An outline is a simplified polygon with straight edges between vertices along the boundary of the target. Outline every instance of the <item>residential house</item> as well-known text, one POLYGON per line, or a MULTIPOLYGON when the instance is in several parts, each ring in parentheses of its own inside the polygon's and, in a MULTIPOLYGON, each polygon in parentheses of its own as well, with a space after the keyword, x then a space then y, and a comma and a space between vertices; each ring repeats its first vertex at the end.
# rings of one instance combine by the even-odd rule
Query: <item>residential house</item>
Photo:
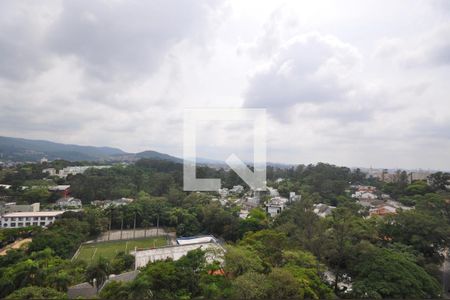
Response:
POLYGON ((288 199, 281 197, 273 197, 266 205, 266 211, 271 217, 275 217, 279 214, 286 208, 286 204, 288 203, 288 199))
POLYGON ((218 190, 218 192, 221 198, 224 198, 228 196, 229 192, 228 188, 222 188, 218 190))
POLYGON ((81 208, 82 206, 82 201, 79 199, 72 197, 64 198, 64 197, 57 200, 55 206, 62 208, 81 208))
POLYGON ((376 199, 378 198, 377 195, 370 191, 358 190, 359 191, 355 191, 355 193, 351 195, 352 198, 363 199, 376 199))
POLYGON ((290 203, 298 201, 302 200, 301 199, 301 195, 296 195, 296 193, 294 192, 290 192, 289 195, 289 201, 290 203))
POLYGON ((269 194, 270 197, 278 197, 279 195, 279 193, 277 189, 271 187, 267 187, 269 194))
POLYGON ((51 192, 56 193, 62 197, 68 197, 70 192, 70 185, 57 185, 55 186, 51 186, 47 189, 51 192))
POLYGON ((235 194, 239 194, 243 192, 244 192, 244 187, 241 185, 236 185, 235 187, 234 185, 232 189, 230 189, 230 192, 235 194))
POLYGON ((396 208, 390 205, 382 205, 375 208, 369 210, 369 215, 372 216, 376 215, 379 216, 384 216, 390 214, 396 214, 396 208))
POLYGON ((331 215, 333 209, 337 208, 336 207, 327 205, 327 204, 320 203, 318 204, 314 204, 313 208, 314 206, 313 212, 320 217, 325 217, 329 215, 331 215))
POLYGON ((0 189, 2 189, 2 188, 6 190, 10 189, 11 187, 11 185, 5 184, 0 184, 0 189))
POLYGON ((241 209, 239 213, 239 218, 244 219, 246 219, 247 218, 249 214, 249 210, 245 209, 241 209))
POLYGON ((135 200, 131 198, 119 198, 121 199, 107 200, 95 200, 91 202, 92 205, 97 206, 102 208, 113 207, 118 207, 123 205, 127 205, 133 202, 135 200))

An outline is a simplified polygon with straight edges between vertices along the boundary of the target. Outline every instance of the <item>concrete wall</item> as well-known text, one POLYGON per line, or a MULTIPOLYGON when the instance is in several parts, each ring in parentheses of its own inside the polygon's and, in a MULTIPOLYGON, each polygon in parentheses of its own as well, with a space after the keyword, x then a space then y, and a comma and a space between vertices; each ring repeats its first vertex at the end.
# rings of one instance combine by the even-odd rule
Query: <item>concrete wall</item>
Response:
POLYGON ((134 252, 130 252, 135 256, 135 269, 146 266, 149 262, 153 262, 159 260, 163 260, 168 258, 172 258, 173 260, 177 260, 188 253, 189 251, 201 248, 203 250, 208 250, 210 253, 206 257, 208 261, 213 261, 214 259, 218 259, 217 253, 223 251, 223 248, 219 244, 211 242, 206 243, 201 243, 186 245, 182 245, 170 246, 148 250, 143 250, 134 252))

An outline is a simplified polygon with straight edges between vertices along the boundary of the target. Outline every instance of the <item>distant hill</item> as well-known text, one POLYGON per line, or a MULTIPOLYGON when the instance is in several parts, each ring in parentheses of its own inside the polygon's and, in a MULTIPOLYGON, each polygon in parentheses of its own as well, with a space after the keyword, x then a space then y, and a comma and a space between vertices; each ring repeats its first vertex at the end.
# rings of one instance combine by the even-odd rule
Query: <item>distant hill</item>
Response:
POLYGON ((119 161, 131 161, 129 162, 135 161, 142 158, 173 161, 172 162, 182 163, 183 161, 182 159, 163 153, 162 153, 156 151, 148 150, 143 152, 135 153, 126 153, 122 154, 114 155, 110 157, 110 160, 119 161))
POLYGON ((147 158, 164 160, 168 160, 181 163, 183 162, 183 160, 179 158, 166 154, 154 151, 148 150, 149 151, 145 151, 138 153, 136 153, 135 156, 139 158, 147 158))
MULTIPOLYGON (((69 161, 122 161, 133 162, 139 159, 144 158, 162 160, 166 160, 178 163, 183 163, 183 159, 156 151, 149 150, 137 153, 128 153, 118 148, 106 147, 83 146, 70 144, 65 144, 42 140, 34 140, 21 138, 5 137, 0 136, 0 161, 6 161, 25 162, 27 161, 34 162, 38 161, 44 157, 50 160, 62 159, 69 161)), ((198 165, 206 165, 218 168, 229 168, 227 164, 223 161, 198 157, 196 161, 198 165)), ((267 162, 267 166, 274 166, 282 168, 291 166, 267 162)), ((253 165, 252 161, 246 164, 253 165)))
POLYGON ((37 161, 44 157, 50 160, 63 159, 72 161, 87 160, 104 160, 113 155, 124 154, 122 150, 116 148, 106 147, 102 147, 84 146, 58 143, 42 140, 33 140, 20 138, 4 137, 0 137, 0 160, 25 161, 37 161))
POLYGON ((44 157, 50 160, 62 159, 70 161, 114 161, 118 160, 127 161, 133 161, 142 158, 163 159, 177 162, 181 162, 181 159, 166 154, 153 151, 146 151, 135 154, 125 152, 121 149, 109 147, 104 147, 84 146, 58 143, 42 140, 35 140, 19 138, 5 137, 0 136, 0 161, 38 161, 44 157))

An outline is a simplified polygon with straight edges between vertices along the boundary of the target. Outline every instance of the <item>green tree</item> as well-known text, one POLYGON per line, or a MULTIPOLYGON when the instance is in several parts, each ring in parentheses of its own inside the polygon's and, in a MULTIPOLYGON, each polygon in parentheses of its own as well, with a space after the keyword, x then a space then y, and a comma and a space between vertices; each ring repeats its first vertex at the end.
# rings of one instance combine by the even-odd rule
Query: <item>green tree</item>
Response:
POLYGON ((269 286, 266 275, 258 273, 252 272, 248 272, 240 276, 235 279, 232 284, 233 288, 232 293, 232 297, 235 299, 243 299, 250 300, 263 299, 267 298, 267 294, 269 286))
POLYGON ((364 298, 412 298, 416 299, 421 298, 439 298, 441 290, 439 283, 406 255, 389 249, 384 249, 365 243, 359 251, 355 262, 351 265, 351 269, 354 279, 353 289, 354 291, 354 296, 364 298))
POLYGON ((442 254, 445 248, 449 246, 450 238, 450 228, 447 222, 443 222, 442 217, 436 216, 416 210, 402 211, 397 215, 385 217, 384 222, 380 224, 380 232, 382 236, 389 237, 390 242, 394 242, 401 243, 412 246, 415 250, 419 252, 430 262, 440 263, 443 259, 442 254))
POLYGON ((266 277, 267 282, 266 299, 299 299, 303 298, 300 292, 299 283, 297 279, 288 270, 281 268, 274 268, 266 277))
MULTIPOLYGON (((101 290, 99 295, 101 299, 106 299, 117 300, 128 299, 130 298, 131 288, 130 290, 129 284, 127 284, 123 282, 116 281, 112 281, 105 285, 101 290)), ((148 299, 144 293, 144 296, 137 297, 136 299, 148 299)))
POLYGON ((341 281, 343 273, 347 267, 348 260, 353 250, 353 246, 358 240, 357 230, 358 228, 357 224, 358 218, 352 214, 352 211, 346 208, 339 207, 334 210, 329 221, 330 230, 327 232, 329 239, 327 253, 326 255, 329 266, 333 269, 335 277, 334 282, 334 286, 335 292, 338 292, 338 283, 341 281))
POLYGON ((28 189, 23 193, 22 198, 23 201, 29 203, 39 202, 42 203, 47 203, 48 199, 50 198, 51 194, 46 187, 39 187, 35 188, 32 188, 28 189))
POLYGON ((268 263, 273 266, 277 266, 281 265, 282 261, 282 252, 287 242, 287 238, 285 233, 272 230, 262 230, 260 231, 254 232, 246 234, 243 240, 241 240, 239 244, 241 245, 250 247, 255 250, 259 254, 262 259, 268 263))
POLYGON ((134 262, 135 260, 133 255, 121 251, 116 254, 116 255, 111 261, 111 273, 115 274, 119 274, 132 269, 134 266, 134 262))
POLYGON ((435 190, 447 190, 447 186, 449 183, 450 177, 450 173, 444 172, 437 172, 433 174, 432 174, 428 177, 430 184, 431 188, 433 188, 435 190))
POLYGON ((416 181, 406 187, 405 191, 406 195, 412 196, 415 195, 424 195, 427 193, 431 192, 431 188, 428 185, 426 181, 416 181))
POLYGON ((67 295, 66 294, 53 289, 52 288, 44 287, 29 286, 18 290, 12 293, 5 298, 6 299, 67 299, 67 295))
POLYGON ((225 262, 225 269, 226 273, 232 277, 236 277, 242 275, 247 272, 251 271, 256 272, 262 272, 264 269, 263 262, 256 252, 249 249, 245 247, 239 246, 228 246, 224 256, 225 262))

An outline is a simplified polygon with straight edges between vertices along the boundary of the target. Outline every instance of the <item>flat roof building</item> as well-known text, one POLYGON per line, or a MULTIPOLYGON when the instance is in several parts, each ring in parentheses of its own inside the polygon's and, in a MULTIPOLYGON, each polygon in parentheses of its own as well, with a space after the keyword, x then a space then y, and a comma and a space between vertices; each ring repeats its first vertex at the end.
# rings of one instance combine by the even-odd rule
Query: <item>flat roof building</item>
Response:
POLYGON ((18 204, 15 202, 3 203, 5 202, 0 201, 0 216, 11 213, 18 212, 36 212, 40 211, 40 203, 26 204, 18 204))
POLYGON ((43 211, 39 212, 18 212, 6 214, 1 217, 1 228, 17 228, 31 226, 43 226, 41 227, 47 226, 51 224, 65 212, 63 211, 43 211))

